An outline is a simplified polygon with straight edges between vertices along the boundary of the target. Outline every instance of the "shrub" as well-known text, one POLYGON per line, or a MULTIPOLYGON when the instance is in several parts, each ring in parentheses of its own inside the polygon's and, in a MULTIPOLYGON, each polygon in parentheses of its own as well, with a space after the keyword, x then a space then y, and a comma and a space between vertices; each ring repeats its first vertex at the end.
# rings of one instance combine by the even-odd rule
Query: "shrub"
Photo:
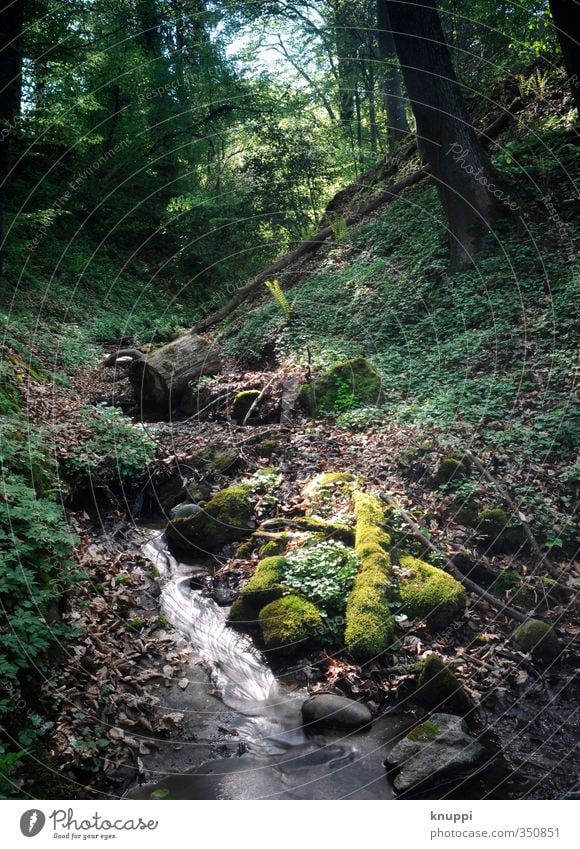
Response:
POLYGON ((346 600, 358 568, 358 559, 342 542, 331 540, 320 542, 312 540, 286 557, 284 572, 284 583, 290 588, 303 594, 314 603, 328 609, 340 612, 346 608, 346 600))

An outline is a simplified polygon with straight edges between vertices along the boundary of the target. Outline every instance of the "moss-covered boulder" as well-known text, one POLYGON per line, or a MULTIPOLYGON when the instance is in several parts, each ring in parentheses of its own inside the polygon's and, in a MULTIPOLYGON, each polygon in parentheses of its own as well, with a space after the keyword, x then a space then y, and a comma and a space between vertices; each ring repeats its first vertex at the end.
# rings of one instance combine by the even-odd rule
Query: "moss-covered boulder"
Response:
POLYGON ((329 371, 310 383, 304 385, 300 392, 300 400, 306 411, 311 415, 339 413, 353 407, 377 403, 381 393, 381 377, 371 364, 364 357, 358 357, 334 365, 329 371))
POLYGON ((285 654, 292 654, 301 647, 303 643, 315 635, 321 628, 323 623, 321 615, 315 606, 300 596, 291 593, 271 602, 261 609, 259 620, 266 649, 271 650, 277 650, 285 654))
POLYGON ((266 558, 259 562, 254 574, 248 583, 241 591, 241 598, 258 611, 267 604, 281 597, 285 588, 283 584, 284 575, 287 562, 284 557, 272 556, 266 558))
POLYGON ((415 700, 425 707, 430 710, 439 710, 444 709, 452 713, 462 714, 467 712, 472 706, 470 700, 461 684, 453 673, 437 655, 430 655, 422 665, 417 681, 417 689, 414 696, 415 700))
POLYGON ((530 653, 534 659, 542 663, 552 663, 559 657, 561 651, 558 639, 553 629, 546 623, 534 619, 530 619, 517 627, 512 635, 512 641, 520 651, 530 653))
POLYGON ((197 454, 190 457, 183 461, 183 465, 198 469, 206 475, 210 475, 223 474, 229 471, 236 465, 240 458, 238 453, 235 449, 217 444, 209 445, 197 454))
POLYGON ((180 551, 196 549, 202 552, 216 552, 225 545, 248 535, 252 512, 250 487, 244 484, 236 484, 222 490, 211 498, 202 510, 193 515, 175 519, 169 522, 166 531, 166 537, 170 549, 180 551))
POLYGON ((268 458, 279 452, 281 449, 281 445, 278 440, 270 439, 263 439, 256 447, 256 452, 258 456, 268 458))
POLYGON ((235 397, 232 406, 232 417, 237 423, 241 424, 244 420, 250 409, 260 395, 260 390, 245 390, 238 393, 235 397))
POLYGON ((496 595, 501 596, 508 597, 511 602, 528 609, 536 606, 536 594, 531 586, 526 585, 524 579, 521 574, 514 570, 503 569, 492 585, 491 589, 496 595))
POLYGON ((499 553, 516 551, 524 545, 526 540, 524 532, 521 526, 513 524, 505 510, 498 507, 484 508, 478 515, 476 529, 478 534, 489 549, 499 553))
POLYGON ((401 612, 412 618, 421 618, 426 620, 430 630, 435 631, 445 627, 464 612, 466 601, 466 592, 463 586, 452 576, 440 569, 409 555, 402 555, 400 559, 398 574, 399 582, 399 596, 401 603, 401 612))

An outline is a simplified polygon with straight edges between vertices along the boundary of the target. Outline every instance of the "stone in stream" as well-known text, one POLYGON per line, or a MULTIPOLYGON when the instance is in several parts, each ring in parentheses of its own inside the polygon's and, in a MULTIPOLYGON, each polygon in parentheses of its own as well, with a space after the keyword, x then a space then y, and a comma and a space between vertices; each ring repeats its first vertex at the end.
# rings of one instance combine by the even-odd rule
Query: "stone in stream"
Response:
POLYGON ((369 724, 372 720, 371 712, 366 706, 356 701, 343 697, 331 694, 320 694, 312 697, 303 703, 302 708, 303 721, 307 725, 315 725, 319 727, 335 727, 347 729, 359 728, 369 724))
POLYGON ((401 768, 393 783, 394 787, 399 793, 427 783, 431 784, 441 777, 447 777, 454 772, 464 773, 479 763, 485 755, 485 751, 479 742, 466 733, 466 723, 459 717, 448 714, 434 713, 425 721, 411 730, 404 739, 398 742, 390 752, 385 762, 388 769, 401 768))

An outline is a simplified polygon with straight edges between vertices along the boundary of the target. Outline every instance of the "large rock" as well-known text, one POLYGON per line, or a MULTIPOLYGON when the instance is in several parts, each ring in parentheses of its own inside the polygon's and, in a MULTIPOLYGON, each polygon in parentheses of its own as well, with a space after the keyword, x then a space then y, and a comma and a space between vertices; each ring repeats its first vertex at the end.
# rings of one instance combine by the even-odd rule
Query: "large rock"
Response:
POLYGON ((333 365, 329 371, 310 383, 303 385, 300 391, 300 400, 307 412, 311 415, 340 413, 357 406, 378 404, 381 394, 381 377, 371 364, 362 356, 333 365))
POLYGON ((561 651, 558 639, 553 629, 547 623, 533 619, 529 619, 516 628, 512 635, 512 642, 523 652, 530 653, 535 660, 544 663, 554 662, 558 657, 561 651))
POLYGON ((250 487, 244 484, 236 484, 222 490, 211 498, 202 510, 190 515, 172 519, 166 528, 166 538, 171 551, 189 551, 193 549, 202 552, 218 552, 224 545, 248 536, 250 532, 249 526, 252 514, 250 487))
POLYGON ((331 694, 321 694, 308 699, 302 706, 302 714, 305 725, 311 725, 349 729, 359 728, 369 724, 372 719, 371 711, 364 705, 354 700, 331 694))
POLYGON ((401 767, 393 783, 396 790, 402 792, 424 785, 435 783, 441 777, 450 777, 455 771, 461 775, 468 772, 484 758, 485 751, 478 741, 467 734, 465 722, 459 717, 441 713, 433 713, 430 718, 414 728, 390 752, 385 763, 390 768, 401 767))

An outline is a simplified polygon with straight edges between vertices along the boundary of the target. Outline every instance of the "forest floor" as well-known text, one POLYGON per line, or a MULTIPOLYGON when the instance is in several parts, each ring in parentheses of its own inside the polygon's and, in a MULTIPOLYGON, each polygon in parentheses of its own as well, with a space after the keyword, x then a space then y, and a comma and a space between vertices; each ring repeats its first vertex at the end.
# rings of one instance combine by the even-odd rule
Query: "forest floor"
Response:
MULTIPOLYGON (((344 471, 360 476, 366 486, 421 518, 432 542, 446 556, 464 555, 485 569, 515 569, 525 576, 533 571, 534 559, 524 549, 515 554, 497 554, 483 550, 473 531, 453 518, 453 489, 437 486, 433 473, 446 452, 436 432, 397 422, 350 432, 330 421, 312 421, 295 412, 288 423, 250 423, 242 428, 229 418, 229 402, 238 389, 270 382, 273 398, 293 374, 280 368, 277 372, 228 372, 210 381, 209 396, 215 400, 200 417, 142 424, 155 441, 155 457, 141 475, 116 494, 95 479, 93 491, 67 507, 68 523, 78 538, 74 559, 88 576, 70 593, 63 619, 80 628, 83 637, 68 647, 43 688, 42 703, 55 722, 49 739, 51 770, 38 779, 40 787, 50 787, 54 798, 74 796, 117 795, 136 779, 145 777, 144 757, 156 751, 171 752, 173 768, 185 768, 177 754, 196 740, 195 710, 188 695, 201 694, 201 702, 214 700, 215 732, 198 743, 191 767, 208 758, 236 754, 235 733, 230 743, 213 694, 208 691, 201 660, 159 614, 157 576, 142 555, 139 518, 155 516, 157 493, 174 478, 179 464, 211 445, 231 452, 235 459, 225 473, 210 473, 208 482, 214 489, 234 480, 247 480, 255 471, 273 466, 280 477, 275 513, 290 516, 301 506, 303 485, 319 472, 344 471), (264 440, 271 440, 272 457, 261 456, 264 440)), ((542 667, 514 648, 509 638, 515 623, 472 594, 464 617, 440 634, 429 635, 424 620, 401 622, 392 654, 360 667, 344 651, 313 650, 293 666, 297 681, 311 692, 330 691, 366 701, 378 716, 386 711, 421 710, 409 702, 412 676, 404 668, 434 651, 450 664, 476 706, 472 718, 476 728, 489 734, 520 785, 524 798, 561 798, 575 793, 574 750, 580 728, 575 671, 578 658, 572 646, 579 630, 573 607, 565 601, 552 602, 540 615, 556 628, 563 650, 558 662, 542 667)), ((65 421, 89 404, 113 401, 127 389, 123 375, 113 369, 87 368, 78 370, 69 389, 56 388, 41 381, 27 381, 26 411, 32 422, 65 421)), ((237 588, 251 575, 257 561, 255 553, 241 558, 231 546, 216 558, 217 576, 237 588)), ((56 431, 53 449, 58 456, 70 453, 75 428, 56 431)), ((572 590, 580 585, 580 564, 562 564, 564 580, 572 590)), ((536 485, 549 491, 557 469, 534 470, 536 485)), ((271 515, 271 499, 257 497, 256 519, 271 515)), ((505 466, 497 470, 498 478, 510 478, 518 472, 505 466)))

